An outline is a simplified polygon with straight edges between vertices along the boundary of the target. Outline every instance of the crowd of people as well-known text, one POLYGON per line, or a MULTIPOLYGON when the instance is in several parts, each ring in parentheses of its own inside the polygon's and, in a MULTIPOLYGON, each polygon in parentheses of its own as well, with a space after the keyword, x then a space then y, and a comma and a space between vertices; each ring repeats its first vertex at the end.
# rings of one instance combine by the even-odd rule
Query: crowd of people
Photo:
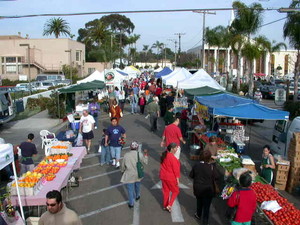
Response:
MULTIPOLYGON (((162 209, 172 213, 172 207, 175 200, 180 193, 179 187, 180 171, 180 160, 181 144, 186 145, 185 138, 187 134, 187 122, 192 114, 190 109, 186 109, 176 112, 173 103, 179 94, 171 89, 163 90, 161 80, 155 80, 145 76, 140 77, 123 83, 122 91, 117 87, 109 90, 108 109, 111 125, 102 129, 102 135, 99 141, 100 166, 109 165, 114 166, 122 172, 121 182, 125 184, 128 194, 128 207, 132 209, 141 196, 140 187, 142 179, 138 173, 137 163, 141 161, 145 166, 148 162, 148 150, 141 150, 138 141, 133 141, 130 145, 130 151, 125 154, 123 160, 120 162, 122 148, 126 141, 126 130, 120 125, 126 101, 130 104, 130 113, 144 115, 150 120, 150 131, 155 133, 158 129, 158 118, 163 117, 164 127, 160 146, 166 149, 161 154, 159 177, 162 183, 162 209)), ((217 153, 216 140, 214 136, 209 139, 210 142, 200 154, 200 159, 193 167, 189 175, 193 182, 193 190, 195 198, 196 211, 194 217, 205 225, 209 223, 210 206, 213 199, 218 193, 215 184, 219 178, 214 161, 217 153)), ((237 213, 231 224, 236 225, 249 225, 255 209, 256 200, 255 193, 249 188, 252 177, 248 174, 244 174, 239 178, 240 187, 228 201, 228 207, 238 206, 237 213)), ((47 193, 47 212, 42 215, 39 225, 56 224, 55 220, 64 221, 60 224, 81 224, 80 220, 74 211, 68 209, 62 201, 61 194, 55 190, 47 193)), ((100 127, 98 123, 101 110, 97 99, 93 99, 87 110, 83 111, 80 121, 79 133, 81 133, 88 152, 90 152, 94 131, 100 127)), ((36 147, 32 142, 34 135, 29 133, 28 140, 20 144, 22 158, 21 165, 21 174, 34 168, 32 157, 37 154, 36 147)), ((274 166, 274 162, 269 150, 265 145, 263 159, 263 173, 268 181, 272 179, 272 170, 274 166)))

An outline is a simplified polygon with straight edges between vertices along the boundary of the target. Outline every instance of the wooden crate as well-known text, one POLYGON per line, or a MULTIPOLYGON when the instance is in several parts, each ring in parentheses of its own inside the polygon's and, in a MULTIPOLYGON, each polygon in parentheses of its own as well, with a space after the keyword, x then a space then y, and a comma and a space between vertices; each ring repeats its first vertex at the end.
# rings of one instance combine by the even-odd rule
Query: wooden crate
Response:
POLYGON ((290 166, 298 168, 300 168, 300 161, 296 161, 292 160, 291 162, 290 160, 290 166))
POLYGON ((249 169, 250 170, 254 172, 255 173, 257 173, 255 166, 256 165, 247 165, 243 164, 243 168, 249 169))
POLYGON ((282 165, 278 164, 277 167, 277 171, 289 171, 290 167, 289 165, 282 165))
POLYGON ((300 132, 294 132, 293 134, 293 138, 297 140, 300 140, 300 132))
POLYGON ((276 182, 274 186, 276 189, 281 190, 285 190, 286 188, 286 183, 278 183, 276 182))
POLYGON ((296 157, 300 157, 300 150, 298 151, 290 151, 289 149, 288 154, 288 159, 293 158, 296 156, 296 157))

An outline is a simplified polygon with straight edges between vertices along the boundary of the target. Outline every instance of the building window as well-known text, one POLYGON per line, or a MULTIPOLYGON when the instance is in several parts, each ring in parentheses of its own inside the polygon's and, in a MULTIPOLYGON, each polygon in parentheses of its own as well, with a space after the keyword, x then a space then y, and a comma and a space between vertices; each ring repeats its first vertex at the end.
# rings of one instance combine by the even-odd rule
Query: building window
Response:
POLYGON ((81 61, 81 51, 76 51, 76 61, 81 61))
POLYGON ((6 65, 6 73, 16 73, 17 71, 17 67, 14 65, 6 65))
POLYGON ((289 66, 289 55, 285 55, 284 64, 284 74, 288 74, 289 66))
POLYGON ((16 57, 6 57, 6 63, 16 63, 16 57))
POLYGON ((92 74, 96 69, 94 68, 88 68, 88 74, 92 74))

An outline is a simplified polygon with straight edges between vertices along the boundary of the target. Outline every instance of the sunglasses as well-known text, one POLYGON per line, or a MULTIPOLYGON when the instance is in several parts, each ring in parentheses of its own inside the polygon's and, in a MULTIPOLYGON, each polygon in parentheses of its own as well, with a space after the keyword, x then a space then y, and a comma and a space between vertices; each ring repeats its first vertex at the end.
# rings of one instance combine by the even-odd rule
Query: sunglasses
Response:
POLYGON ((53 204, 46 203, 47 206, 53 207, 57 205, 57 203, 53 203, 53 204))

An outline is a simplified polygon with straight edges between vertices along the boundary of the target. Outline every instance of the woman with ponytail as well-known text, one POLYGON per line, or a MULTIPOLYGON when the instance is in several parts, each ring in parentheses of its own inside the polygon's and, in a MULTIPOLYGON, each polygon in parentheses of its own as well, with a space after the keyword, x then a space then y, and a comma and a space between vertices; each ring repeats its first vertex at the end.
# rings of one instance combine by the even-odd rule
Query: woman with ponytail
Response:
POLYGON ((173 204, 176 198, 179 193, 179 189, 180 167, 180 163, 178 159, 176 158, 174 154, 176 153, 178 147, 176 143, 170 143, 167 147, 166 151, 162 153, 161 159, 160 174, 160 178, 162 182, 163 201, 163 205, 164 209, 170 212, 173 204), (171 196, 170 194, 171 191, 171 196))

